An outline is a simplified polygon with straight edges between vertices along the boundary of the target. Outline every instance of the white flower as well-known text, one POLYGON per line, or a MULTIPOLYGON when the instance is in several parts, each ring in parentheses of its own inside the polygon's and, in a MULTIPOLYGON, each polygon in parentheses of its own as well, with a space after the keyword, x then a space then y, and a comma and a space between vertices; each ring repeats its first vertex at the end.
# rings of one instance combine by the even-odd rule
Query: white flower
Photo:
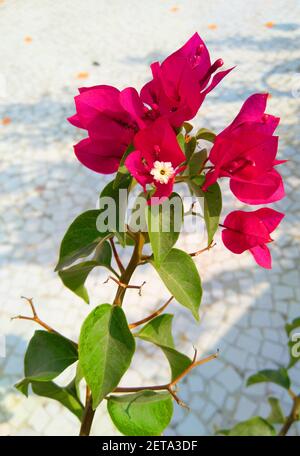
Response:
POLYGON ((154 161, 154 166, 150 172, 151 175, 155 178, 153 179, 162 184, 167 184, 169 180, 174 174, 174 170, 172 166, 171 162, 166 162, 154 161))

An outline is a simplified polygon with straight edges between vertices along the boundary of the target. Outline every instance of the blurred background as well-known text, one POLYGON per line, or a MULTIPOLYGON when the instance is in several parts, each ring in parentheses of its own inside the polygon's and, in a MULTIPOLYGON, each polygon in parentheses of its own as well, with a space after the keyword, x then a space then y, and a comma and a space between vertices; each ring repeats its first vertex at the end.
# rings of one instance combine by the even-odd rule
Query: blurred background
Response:
MULTIPOLYGON (((13 315, 30 312, 20 295, 32 297, 41 318, 69 337, 76 338, 83 319, 93 306, 112 300, 115 287, 113 283, 103 284, 107 276, 105 270, 93 271, 87 283, 91 298, 90 308, 63 286, 53 271, 62 235, 76 215, 96 206, 98 193, 110 178, 95 174, 80 165, 73 154, 72 145, 82 137, 82 133, 67 123, 66 118, 74 112, 73 97, 80 86, 110 84, 120 88, 133 85, 139 90, 150 77, 149 63, 157 59, 162 59, 180 46, 197 30, 206 43, 213 60, 222 57, 227 68, 236 65, 236 69, 208 96, 194 123, 198 127, 207 127, 219 132, 234 118, 247 96, 257 91, 270 92, 268 112, 281 117, 279 158, 289 160, 280 170, 285 180, 287 197, 273 207, 287 213, 272 243, 273 271, 267 271, 258 267, 248 253, 238 256, 226 251, 217 237, 217 247, 196 259, 204 289, 200 325, 195 324, 187 311, 175 303, 169 310, 175 313, 176 341, 179 348, 191 355, 195 344, 201 357, 220 348, 220 358, 197 369, 181 383, 179 395, 190 407, 189 411, 178 407, 166 435, 207 435, 257 414, 265 416, 269 413, 266 397, 271 394, 281 397, 286 414, 291 406, 286 392, 275 385, 262 384, 246 389, 245 380, 251 374, 265 367, 273 368, 288 360, 284 323, 300 315, 299 256, 300 157, 299 153, 300 41, 300 5, 298 0, 230 0, 142 0, 60 0, 0 0, 0 189, 0 301, 1 348, 0 359, 0 435, 74 435, 78 433, 79 421, 53 401, 32 396, 28 400, 14 389, 13 385, 23 374, 23 356, 28 342, 37 326, 29 321, 9 321, 13 315)), ((133 290, 128 291, 125 308, 129 321, 135 321, 162 304, 169 295, 153 271, 140 268, 132 280, 138 284, 147 276, 142 298, 133 290)), ((161 355, 145 343, 140 345, 132 366, 121 383, 133 386, 167 381, 168 366, 161 355)), ((97 412, 93 429, 95 435, 118 434, 102 405, 97 412)), ((224 216, 238 205, 228 190, 228 182, 223 182, 224 216)), ((192 252, 202 247, 203 241, 193 235, 183 237, 180 245, 192 252)), ((290 371, 296 388, 300 391, 299 367, 290 371)))

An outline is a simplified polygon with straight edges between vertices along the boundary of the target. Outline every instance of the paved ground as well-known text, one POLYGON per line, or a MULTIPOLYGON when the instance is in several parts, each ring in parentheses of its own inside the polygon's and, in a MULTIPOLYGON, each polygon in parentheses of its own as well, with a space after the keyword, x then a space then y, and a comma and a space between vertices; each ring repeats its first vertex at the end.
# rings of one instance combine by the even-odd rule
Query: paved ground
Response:
MULTIPOLYGON (((224 250, 220 244, 197 260, 205 289, 200 326, 195 325, 187 313, 176 305, 171 308, 176 313, 177 341, 181 349, 191 352, 192 344, 196 344, 200 354, 211 353, 217 346, 221 352, 220 359, 195 371, 181 386, 180 395, 191 407, 190 413, 177 407, 175 417, 166 434, 197 435, 211 434, 219 426, 225 427, 254 414, 267 414, 265 396, 272 393, 280 395, 287 411, 289 401, 279 387, 259 386, 246 389, 245 378, 259 368, 277 366, 286 356, 283 326, 286 321, 299 315, 299 207, 300 161, 299 157, 300 9, 298 0, 201 1, 197 0, 176 1, 160 0, 144 1, 64 0, 60 2, 31 0, 5 0, 0 2, 0 27, 2 34, 0 53, 0 129, 1 229, 0 266, 1 332, 6 341, 6 356, 0 360, 0 434, 35 435, 77 434, 78 423, 55 403, 35 397, 26 400, 11 387, 22 376, 22 355, 34 329, 30 322, 9 322, 11 316, 27 310, 19 295, 33 296, 42 317, 68 335, 75 338, 83 318, 89 311, 88 307, 63 287, 53 271, 61 236, 76 214, 95 206, 97 194, 105 180, 81 167, 73 156, 72 145, 80 136, 64 119, 74 111, 72 98, 77 86, 109 83, 121 88, 131 84, 140 88, 149 76, 148 64, 155 58, 161 58, 180 45, 196 30, 201 34, 215 58, 222 57, 228 66, 237 65, 236 70, 209 96, 197 120, 197 125, 221 129, 231 120, 248 94, 258 90, 271 92, 270 111, 282 117, 280 156, 290 160, 283 169, 288 197, 275 207, 288 213, 272 247, 274 267, 271 272, 259 269, 248 255, 237 257, 224 250)), ((167 370, 163 357, 155 362, 149 347, 142 344, 131 370, 123 381, 129 384, 166 380, 167 370)), ((143 298, 139 298, 134 292, 128 293, 126 308, 130 320, 135 320, 156 307, 168 294, 149 269, 143 298)), ((98 271, 88 280, 93 305, 112 299, 114 286, 102 284, 107 274, 98 271)), ((96 415, 94 433, 107 435, 116 432, 101 408, 96 415)), ((224 184, 224 213, 232 210, 234 201, 224 184)), ((199 238, 184 237, 183 245, 191 250, 199 245, 199 238)), ((300 392, 299 370, 294 369, 293 377, 300 392)), ((144 272, 138 271, 134 281, 142 280, 144 272)))

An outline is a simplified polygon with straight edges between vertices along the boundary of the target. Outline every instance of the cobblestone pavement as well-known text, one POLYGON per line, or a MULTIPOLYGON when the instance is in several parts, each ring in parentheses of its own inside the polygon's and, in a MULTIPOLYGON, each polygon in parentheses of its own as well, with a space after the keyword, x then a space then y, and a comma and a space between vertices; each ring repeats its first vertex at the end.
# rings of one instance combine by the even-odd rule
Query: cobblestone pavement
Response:
MULTIPOLYGON (((149 77, 148 63, 173 51, 197 30, 204 39, 214 58, 222 57, 228 66, 238 66, 207 99, 196 121, 197 126, 208 126, 219 131, 234 117, 247 95, 256 91, 270 91, 269 111, 282 117, 281 130, 280 157, 290 160, 282 168, 288 196, 275 207, 287 213, 272 247, 274 266, 271 272, 259 268, 248 255, 234 256, 220 245, 196 259, 205 286, 200 325, 196 325, 187 312, 176 304, 169 309, 174 312, 178 346, 190 354, 194 343, 202 356, 220 348, 220 358, 194 371, 180 386, 180 397, 190 405, 190 411, 176 407, 175 417, 166 434, 187 435, 213 434, 217 426, 225 427, 256 414, 267 415, 266 395, 281 396, 286 412, 289 407, 288 395, 277 386, 261 385, 245 388, 245 378, 258 369, 276 366, 287 358, 284 323, 299 315, 299 211, 300 157, 299 153, 300 11, 298 0, 241 1, 161 0, 144 1, 64 0, 59 2, 31 0, 5 0, 0 2, 0 27, 2 36, 0 50, 0 168, 1 192, 0 265, 1 333, 6 342, 6 356, 0 359, 0 435, 44 435, 77 434, 79 422, 54 402, 32 396, 27 400, 11 387, 22 375, 22 359, 26 345, 35 328, 30 322, 10 321, 11 316, 27 311, 19 295, 33 296, 42 318, 70 337, 76 337, 83 318, 91 310, 81 300, 63 287, 53 270, 61 237, 73 218, 86 209, 95 207, 97 194, 106 180, 79 165, 72 153, 72 145, 81 134, 64 120, 73 112, 73 96, 78 86, 106 83, 122 88, 129 84, 140 88, 149 77)), ((138 384, 164 381, 168 373, 164 358, 153 358, 153 351, 143 343, 123 383, 138 384)), ((149 268, 142 299, 131 289, 125 307, 131 321, 138 319, 164 301, 168 294, 149 268)), ((103 285, 107 273, 97 270, 88 280, 93 305, 111 301, 115 284, 103 285)), ((103 409, 97 411, 93 433, 105 435, 117 433, 103 409)), ((224 215, 236 205, 224 181, 224 215)), ((190 250, 201 247, 196 236, 185 236, 180 244, 190 250)), ((300 388, 299 368, 291 372, 298 392, 300 388)), ((137 283, 144 278, 145 270, 136 272, 134 279, 137 283)))

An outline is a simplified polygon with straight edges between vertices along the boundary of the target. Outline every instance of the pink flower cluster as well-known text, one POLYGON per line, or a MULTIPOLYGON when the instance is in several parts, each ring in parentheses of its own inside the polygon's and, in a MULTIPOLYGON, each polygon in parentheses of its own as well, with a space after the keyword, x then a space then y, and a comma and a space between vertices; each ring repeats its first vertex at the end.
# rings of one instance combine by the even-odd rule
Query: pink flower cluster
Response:
MULTIPOLYGON (((87 137, 79 142, 74 148, 78 160, 87 167, 99 173, 109 174, 117 171, 122 157, 129 146, 133 144, 133 150, 126 158, 125 165, 137 182, 141 184, 145 191, 149 184, 155 191, 153 196, 165 198, 171 194, 176 175, 185 169, 186 158, 179 145, 176 136, 185 121, 191 120, 198 112, 206 96, 232 69, 218 71, 223 64, 222 58, 211 64, 209 53, 202 40, 196 32, 185 45, 165 59, 162 63, 156 62, 151 65, 152 78, 139 93, 132 86, 121 91, 111 86, 103 85, 79 89, 79 95, 75 97, 76 114, 68 119, 74 126, 87 130, 87 137)), ((202 188, 204 192, 221 177, 229 178, 230 190, 240 201, 253 205, 276 202, 285 196, 282 179, 275 167, 283 162, 276 159, 278 140, 274 133, 280 119, 265 113, 267 98, 267 94, 256 94, 249 97, 232 123, 217 136, 208 158, 211 163, 202 188)), ((253 212, 236 211, 227 216, 224 223, 223 240, 226 247, 236 254, 249 249, 258 263, 267 268, 271 267, 270 253, 265 244, 271 241, 269 234, 279 223, 283 215, 271 209, 261 209, 253 212)))

